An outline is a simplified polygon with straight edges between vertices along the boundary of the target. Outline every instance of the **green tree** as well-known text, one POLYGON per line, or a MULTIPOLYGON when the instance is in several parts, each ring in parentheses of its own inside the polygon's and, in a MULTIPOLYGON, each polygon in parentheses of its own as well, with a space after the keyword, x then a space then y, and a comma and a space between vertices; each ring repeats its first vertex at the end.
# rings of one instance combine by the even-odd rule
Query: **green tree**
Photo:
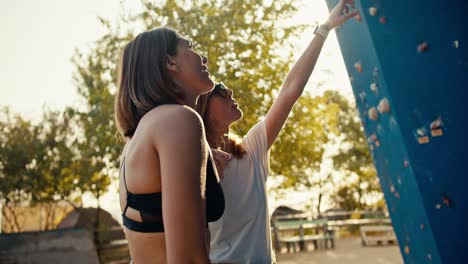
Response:
POLYGON ((34 160, 32 183, 35 186, 31 193, 31 203, 41 203, 46 212, 45 230, 54 228, 56 224, 56 218, 54 214, 56 205, 62 201, 66 201, 75 208, 79 207, 81 203, 81 194, 87 190, 88 186, 87 182, 83 180, 83 176, 78 169, 82 161, 77 148, 77 134, 75 129, 76 125, 73 116, 69 115, 66 111, 62 112, 45 110, 41 120, 35 127, 38 132, 34 145, 36 149, 34 160))
MULTIPOLYGON (((122 24, 129 23, 141 25, 145 30, 161 26, 169 26, 193 40, 195 49, 209 57, 209 70, 216 78, 235 90, 236 95, 245 113, 245 117, 235 128, 238 133, 243 134, 265 114, 271 102, 274 92, 279 88, 291 61, 291 54, 285 58, 277 52, 290 44, 286 41, 302 29, 298 26, 280 26, 278 22, 289 18, 298 9, 289 1, 281 0, 266 4, 262 1, 254 0, 230 1, 142 1, 143 11, 131 17, 122 17, 122 24)), ((123 47, 135 34, 135 29, 122 30, 123 26, 120 24, 113 27, 108 21, 101 20, 108 32, 96 41, 90 51, 77 51, 74 60, 77 69, 75 77, 79 93, 85 102, 86 108, 82 111, 85 134, 96 158, 103 161, 106 156, 116 167, 122 145, 115 141, 116 130, 113 115, 113 97, 116 91, 116 70, 118 58, 123 47)))
POLYGON ((0 188, 0 201, 3 205, 2 210, 4 221, 8 229, 14 232, 21 232, 24 221, 24 212, 18 207, 25 202, 30 200, 31 192, 34 188, 32 181, 32 168, 35 163, 34 159, 36 153, 35 140, 37 137, 37 131, 33 126, 30 121, 24 120, 21 116, 12 114, 8 108, 3 108, 0 114, 0 177, 1 181, 0 188))
POLYGON ((62 201, 66 201, 75 207, 80 206, 80 196, 88 187, 87 181, 82 179, 78 169, 82 161, 76 146, 76 134, 73 128, 73 122, 68 114, 55 111, 45 110, 41 120, 35 124, 30 121, 24 119, 19 115, 11 113, 8 109, 3 109, 0 116, 0 176, 2 180, 0 186, 0 198, 4 204, 2 214, 5 218, 7 229, 14 232, 21 232, 24 220, 22 215, 25 207, 40 204, 42 209, 45 209, 46 215, 43 228, 47 230, 55 227, 57 219, 54 214, 56 205, 62 201))
POLYGON ((271 169, 275 174, 284 175, 287 179, 282 183, 283 188, 297 188, 304 185, 308 190, 314 190, 315 197, 313 199, 315 213, 320 215, 322 203, 325 197, 333 200, 337 206, 342 206, 347 203, 346 209, 354 209, 366 207, 364 203, 355 203, 349 206, 350 198, 347 191, 355 191, 359 202, 367 192, 379 192, 379 186, 372 160, 365 141, 363 131, 356 110, 349 101, 337 92, 327 91, 322 95, 313 97, 306 93, 302 96, 294 108, 279 137, 272 150, 271 169), (335 182, 334 178, 349 178, 354 175, 354 181, 340 180, 335 182), (356 190, 355 186, 360 186, 356 190))

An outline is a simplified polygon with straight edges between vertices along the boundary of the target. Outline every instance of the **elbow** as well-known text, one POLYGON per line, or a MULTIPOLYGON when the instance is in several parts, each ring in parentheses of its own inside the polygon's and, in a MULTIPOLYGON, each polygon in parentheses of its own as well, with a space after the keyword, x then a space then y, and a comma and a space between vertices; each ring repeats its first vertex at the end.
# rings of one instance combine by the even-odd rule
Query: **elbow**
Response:
POLYGON ((294 85, 289 85, 291 86, 283 86, 283 88, 281 92, 281 97, 283 97, 285 101, 290 103, 293 104, 297 101, 302 94, 303 90, 294 85))
POLYGON ((283 85, 283 89, 287 94, 287 96, 296 100, 302 95, 304 89, 307 82, 303 82, 298 80, 286 80, 284 84, 283 85))

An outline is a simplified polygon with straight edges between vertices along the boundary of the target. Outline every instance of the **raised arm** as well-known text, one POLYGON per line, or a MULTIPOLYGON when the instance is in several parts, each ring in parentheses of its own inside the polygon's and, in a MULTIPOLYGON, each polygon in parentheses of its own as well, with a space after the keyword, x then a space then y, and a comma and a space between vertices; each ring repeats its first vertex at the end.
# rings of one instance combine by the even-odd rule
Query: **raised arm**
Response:
MULTIPOLYGON (((321 34, 315 34, 313 39, 288 74, 282 86, 279 94, 266 116, 265 122, 268 144, 269 149, 277 137, 295 103, 301 95, 310 76, 314 68, 324 43, 325 39, 321 34)), ((339 4, 332 10, 326 23, 321 26, 321 30, 330 30, 344 23, 345 21, 359 13, 358 10, 350 11, 354 6, 354 0, 340 0, 339 4)))
POLYGON ((162 126, 155 127, 155 146, 159 155, 161 174, 163 215, 167 258, 167 263, 209 263, 205 242, 205 216, 204 203, 205 175, 207 156, 207 148, 203 125, 199 116, 193 110, 180 106, 170 106, 162 126))

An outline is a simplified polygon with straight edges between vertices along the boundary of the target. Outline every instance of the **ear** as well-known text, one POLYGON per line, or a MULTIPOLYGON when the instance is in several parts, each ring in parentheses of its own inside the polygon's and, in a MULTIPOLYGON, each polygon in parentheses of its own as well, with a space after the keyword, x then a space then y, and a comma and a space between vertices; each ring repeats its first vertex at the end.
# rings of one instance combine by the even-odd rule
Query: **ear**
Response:
POLYGON ((167 61, 166 66, 169 71, 179 72, 178 71, 178 66, 176 62, 175 58, 172 57, 168 55, 167 57, 167 61))

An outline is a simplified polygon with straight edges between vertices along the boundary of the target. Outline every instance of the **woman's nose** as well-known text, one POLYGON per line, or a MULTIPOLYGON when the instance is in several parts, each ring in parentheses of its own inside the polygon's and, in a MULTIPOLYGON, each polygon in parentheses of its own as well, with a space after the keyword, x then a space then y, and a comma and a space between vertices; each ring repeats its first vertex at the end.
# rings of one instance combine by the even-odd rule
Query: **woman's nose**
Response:
POLYGON ((232 97, 233 95, 233 90, 232 90, 228 88, 226 88, 227 94, 228 92, 229 97, 232 97))

